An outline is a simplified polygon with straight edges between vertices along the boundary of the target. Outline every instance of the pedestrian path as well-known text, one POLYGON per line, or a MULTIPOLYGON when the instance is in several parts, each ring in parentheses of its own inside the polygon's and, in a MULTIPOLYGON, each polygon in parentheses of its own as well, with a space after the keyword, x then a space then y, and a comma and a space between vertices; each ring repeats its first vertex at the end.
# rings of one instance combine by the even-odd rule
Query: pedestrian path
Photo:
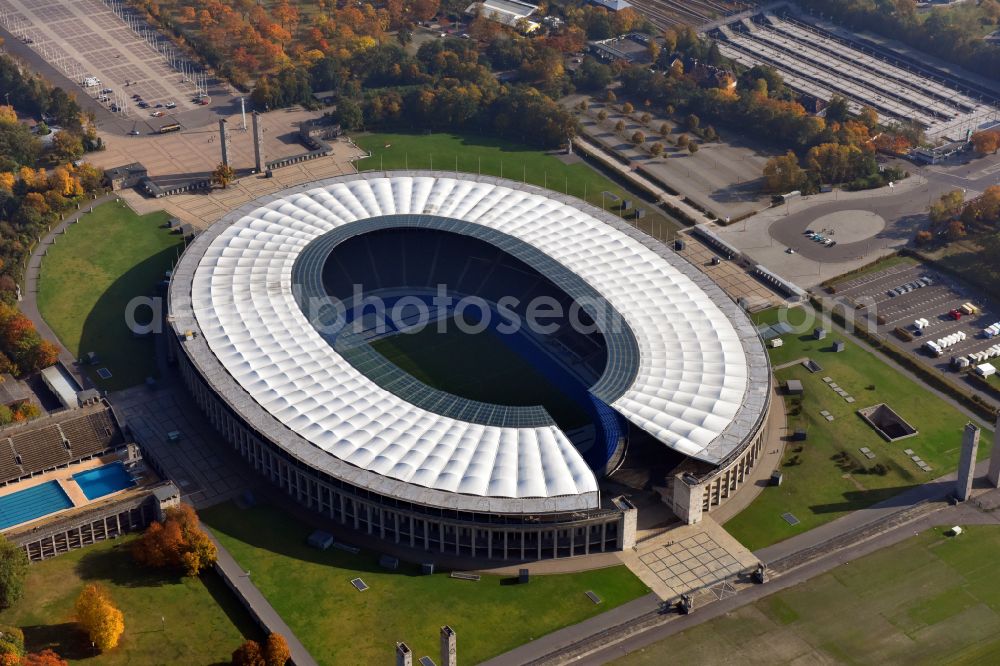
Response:
POLYGON ((218 552, 216 568, 226 584, 237 596, 251 614, 267 633, 279 633, 287 640, 292 662, 295 666, 319 666, 292 631, 282 619, 251 580, 252 572, 244 571, 231 555, 208 528, 202 527, 212 542, 216 545, 218 552))

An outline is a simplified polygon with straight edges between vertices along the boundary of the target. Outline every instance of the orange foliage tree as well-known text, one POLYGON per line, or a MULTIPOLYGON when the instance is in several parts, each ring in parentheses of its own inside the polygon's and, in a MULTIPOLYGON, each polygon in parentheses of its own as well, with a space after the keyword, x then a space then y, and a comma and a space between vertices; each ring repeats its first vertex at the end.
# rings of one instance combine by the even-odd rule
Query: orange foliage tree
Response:
POLYGON ((281 634, 273 632, 268 636, 264 649, 264 658, 266 666, 285 666, 291 657, 287 642, 281 634))
POLYGON ((256 641, 251 640, 247 640, 233 652, 231 662, 232 666, 266 666, 267 664, 260 646, 256 641))
POLYGON ((22 666, 68 666, 68 662, 60 657, 57 653, 50 649, 46 649, 38 653, 33 653, 26 655, 21 663, 22 666))
POLYGON ((168 509, 163 523, 155 521, 149 526, 141 538, 134 542, 132 550, 134 559, 142 565, 154 568, 166 568, 181 569, 189 576, 196 575, 216 561, 217 549, 200 527, 197 515, 190 505, 182 504, 168 509))

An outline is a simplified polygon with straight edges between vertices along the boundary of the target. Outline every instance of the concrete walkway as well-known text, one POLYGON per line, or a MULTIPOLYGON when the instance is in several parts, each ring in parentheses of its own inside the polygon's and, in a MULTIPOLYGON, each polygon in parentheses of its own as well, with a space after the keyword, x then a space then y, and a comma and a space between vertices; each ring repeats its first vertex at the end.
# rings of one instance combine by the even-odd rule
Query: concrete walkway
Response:
POLYGON ((31 320, 42 337, 59 347, 59 358, 75 377, 82 387, 89 387, 89 382, 77 367, 75 356, 68 351, 40 314, 37 303, 38 283, 42 260, 49 247, 54 244, 54 240, 64 232, 68 226, 75 223, 93 207, 118 198, 116 194, 108 194, 94 200, 81 203, 80 209, 52 228, 37 244, 30 255, 23 279, 24 285, 21 302, 18 304, 21 311, 31 320))
POLYGON ((251 573, 243 570, 210 530, 203 524, 203 528, 218 550, 218 558, 216 564, 216 569, 226 583, 266 632, 271 633, 275 632, 280 634, 286 639, 291 655, 291 659, 295 666, 318 666, 317 663, 283 620, 251 581, 251 573))
POLYGON ((527 664, 561 648, 574 645, 595 635, 610 627, 629 622, 636 618, 657 610, 660 605, 660 599, 656 594, 650 593, 607 612, 557 631, 482 663, 480 666, 520 666, 527 664))

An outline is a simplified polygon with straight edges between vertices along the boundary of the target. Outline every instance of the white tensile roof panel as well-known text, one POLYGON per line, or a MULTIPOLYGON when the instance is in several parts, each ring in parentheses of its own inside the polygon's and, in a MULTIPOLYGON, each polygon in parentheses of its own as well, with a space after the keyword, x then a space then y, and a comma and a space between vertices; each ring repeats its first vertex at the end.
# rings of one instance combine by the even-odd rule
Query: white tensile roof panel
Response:
POLYGON ((508 186, 502 181, 424 175, 340 179, 308 189, 299 188, 241 216, 211 240, 195 270, 190 292, 194 315, 209 348, 229 374, 260 405, 291 430, 338 459, 386 477, 431 489, 484 497, 543 498, 596 492, 597 480, 577 450, 557 427, 509 428, 470 423, 426 411, 379 387, 338 354, 311 325, 292 296, 292 266, 308 244, 328 232, 351 222, 392 214, 433 214, 485 226, 531 244, 584 279, 622 315, 635 336, 640 358, 633 384, 610 406, 676 451, 716 463, 727 453, 717 443, 736 416, 748 392, 749 372, 745 347, 729 316, 681 269, 631 236, 571 204, 548 197, 542 190, 508 186))

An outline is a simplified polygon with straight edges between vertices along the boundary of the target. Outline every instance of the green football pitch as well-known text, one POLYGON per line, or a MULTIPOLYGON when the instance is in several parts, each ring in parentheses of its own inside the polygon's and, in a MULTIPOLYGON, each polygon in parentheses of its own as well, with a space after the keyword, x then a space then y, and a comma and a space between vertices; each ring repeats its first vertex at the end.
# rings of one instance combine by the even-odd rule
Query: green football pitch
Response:
POLYGON ((572 429, 586 424, 588 417, 583 408, 505 342, 503 336, 491 329, 478 333, 463 332, 452 320, 442 332, 432 323, 415 333, 402 333, 374 341, 372 345, 375 350, 398 367, 429 386, 461 397, 488 403, 516 406, 542 405, 563 429, 572 429))

